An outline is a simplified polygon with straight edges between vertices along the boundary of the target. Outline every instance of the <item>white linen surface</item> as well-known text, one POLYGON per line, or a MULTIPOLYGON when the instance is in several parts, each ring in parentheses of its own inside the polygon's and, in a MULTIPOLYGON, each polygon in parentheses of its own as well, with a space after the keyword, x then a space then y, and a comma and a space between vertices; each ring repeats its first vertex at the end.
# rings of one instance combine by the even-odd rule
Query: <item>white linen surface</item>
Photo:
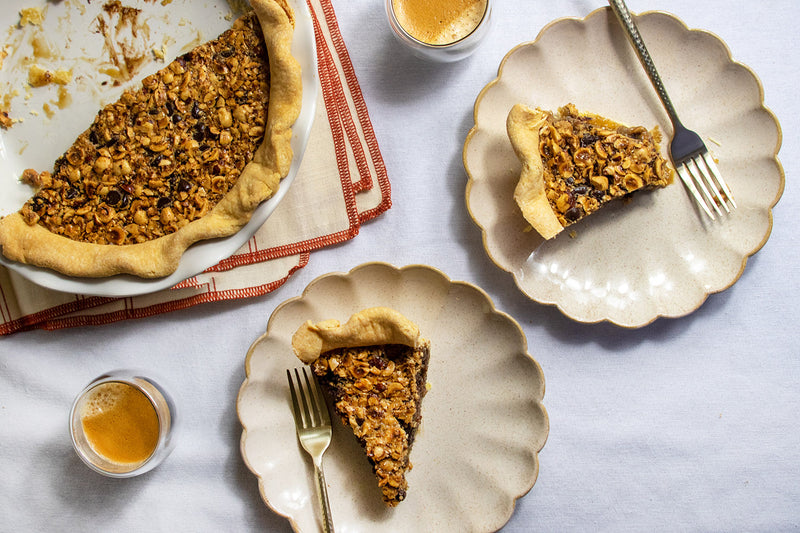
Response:
POLYGON ((336 1, 333 5, 360 82, 392 184, 393 207, 350 242, 312 253, 310 263, 278 290, 258 299, 207 305, 155 317, 83 329, 27 332, 0 338, 0 531, 60 531, 237 532, 290 531, 288 521, 272 513, 260 499, 255 478, 241 461, 235 399, 244 377, 244 357, 249 344, 263 332, 269 315, 281 301, 298 295, 316 276, 376 260, 401 265, 423 262, 441 269, 453 279, 474 282, 489 293, 498 309, 512 315, 524 328, 531 353, 543 367, 548 389, 544 400, 552 428, 540 458, 540 475, 533 489, 521 499, 504 531, 791 531, 800 529, 800 370, 796 310, 800 280, 795 204, 800 198, 794 179, 800 169, 800 104, 797 97, 800 4, 795 0, 770 0, 766 2, 672 0, 663 3, 629 0, 631 11, 663 10, 674 14, 692 28, 709 30, 727 42, 734 59, 752 68, 763 84, 766 104, 777 116, 784 134, 780 158, 786 173, 786 190, 774 213, 774 228, 767 245, 750 260, 741 278, 731 289, 709 298, 697 312, 681 319, 662 319, 635 331, 604 324, 582 325, 526 298, 484 253, 479 231, 467 214, 464 199, 466 177, 461 160, 462 143, 472 123, 472 107, 479 90, 495 76, 502 57, 515 45, 534 39, 544 24, 563 16, 583 16, 605 4, 599 0, 544 2, 509 0, 494 3, 494 26, 476 55, 449 67, 425 63, 398 47, 389 32, 382 1, 336 1), (74 395, 92 378, 109 369, 133 366, 168 377, 178 398, 183 430, 174 453, 157 469, 136 479, 108 480, 86 469, 71 449, 66 419, 74 395))

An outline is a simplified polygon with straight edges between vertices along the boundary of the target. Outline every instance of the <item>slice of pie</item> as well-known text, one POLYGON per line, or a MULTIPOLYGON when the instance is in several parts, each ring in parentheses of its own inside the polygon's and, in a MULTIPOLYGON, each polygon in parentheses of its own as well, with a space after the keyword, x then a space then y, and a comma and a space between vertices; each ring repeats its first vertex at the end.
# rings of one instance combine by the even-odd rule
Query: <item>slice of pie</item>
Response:
POLYGON ((177 58, 158 72, 145 78, 138 89, 125 91, 119 99, 100 110, 91 125, 55 163, 53 172, 26 170, 22 179, 35 186, 35 194, 18 212, 0 219, 0 245, 5 256, 15 261, 46 267, 72 276, 99 277, 128 273, 147 278, 166 276, 175 270, 185 249, 199 240, 230 236, 245 225, 258 205, 275 194, 292 161, 291 128, 300 110, 302 90, 299 65, 290 52, 294 28, 294 13, 284 0, 251 0, 253 11, 237 20, 229 31, 177 58))
POLYGON ((650 131, 643 127, 627 127, 601 116, 579 112, 572 103, 561 107, 557 114, 517 104, 511 110, 507 118, 507 132, 513 148, 522 164, 522 173, 513 195, 525 218, 543 238, 550 239, 570 225, 593 213, 614 199, 624 198, 638 190, 664 187, 672 182, 672 171, 660 153, 660 134, 657 127, 650 131))
POLYGON ((343 325, 335 320, 303 324, 293 336, 292 345, 296 355, 306 364, 310 364, 321 386, 331 398, 334 409, 345 425, 350 427, 364 450, 376 476, 386 505, 393 507, 405 499, 407 488, 406 472, 412 468, 409 456, 421 419, 421 402, 427 391, 426 377, 430 355, 430 342, 420 337, 418 327, 399 313, 386 307, 374 307, 355 314, 343 325))

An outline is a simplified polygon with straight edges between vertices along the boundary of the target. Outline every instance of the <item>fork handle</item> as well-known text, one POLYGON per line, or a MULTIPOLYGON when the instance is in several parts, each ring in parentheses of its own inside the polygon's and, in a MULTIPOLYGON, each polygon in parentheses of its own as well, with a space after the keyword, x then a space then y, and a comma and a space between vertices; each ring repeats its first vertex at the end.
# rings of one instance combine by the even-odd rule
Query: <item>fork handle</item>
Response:
POLYGON ((608 0, 611 8, 623 27, 629 40, 633 46, 649 78, 668 114, 670 119, 675 127, 682 127, 672 103, 667 93, 660 76, 639 32, 631 14, 623 0, 608 0))
POLYGON ((331 514, 324 473, 321 466, 315 464, 315 477, 317 488, 317 494, 321 511, 322 511, 323 529, 324 533, 334 533, 334 529, 331 514))

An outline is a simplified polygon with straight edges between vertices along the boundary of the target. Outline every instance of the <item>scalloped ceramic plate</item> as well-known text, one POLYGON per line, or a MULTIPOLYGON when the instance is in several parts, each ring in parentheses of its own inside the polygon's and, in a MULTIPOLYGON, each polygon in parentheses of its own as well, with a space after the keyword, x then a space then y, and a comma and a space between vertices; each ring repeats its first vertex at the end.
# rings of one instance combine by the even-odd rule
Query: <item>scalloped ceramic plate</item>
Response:
MULTIPOLYGON (((0 217, 18 210, 31 194, 31 190, 17 179, 25 168, 51 169, 54 161, 89 124, 100 107, 115 100, 123 90, 164 64, 152 61, 129 82, 115 86, 105 74, 114 65, 102 60, 103 38, 97 33, 78 29, 89 27, 102 7, 102 3, 87 5, 76 0, 67 0, 57 4, 48 1, 44 26, 51 46, 65 48, 41 60, 53 62, 52 68, 73 68, 74 87, 70 86, 70 103, 60 110, 54 101, 58 99, 55 86, 45 87, 25 95, 27 64, 24 59, 18 66, 13 55, 9 55, 0 74, 0 93, 13 94, 16 89, 21 93, 12 100, 13 116, 25 119, 8 130, 0 130, 0 217), (50 117, 43 109, 50 109, 50 117)), ((168 288, 212 266, 236 252, 265 222, 285 195, 298 171, 314 119, 318 88, 315 36, 310 12, 304 0, 288 0, 296 14, 295 35, 292 50, 302 68, 303 98, 301 112, 293 127, 292 147, 294 156, 289 173, 274 196, 259 206, 248 223, 239 232, 226 238, 197 242, 185 252, 176 271, 169 276, 153 279, 124 275, 96 279, 69 277, 53 271, 10 261, 0 254, 0 263, 40 286, 65 292, 106 296, 133 296, 168 288)), ((131 0, 124 5, 141 9, 140 25, 147 30, 139 34, 151 39, 151 47, 167 46, 167 61, 195 46, 215 37, 230 27, 232 19, 230 3, 226 0, 187 4, 193 0, 173 0, 167 8, 151 1, 131 0), (193 23, 185 23, 189 12, 193 23)), ((15 50, 26 51, 33 41, 30 28, 16 29, 20 8, 37 7, 31 0, 12 0, 0 13, 0 29, 10 28, 6 42, 15 50)), ((122 42, 129 38, 124 32, 116 37, 122 42)))
POLYGON ((527 340, 516 321, 495 309, 487 294, 473 285, 449 280, 442 272, 426 266, 411 266, 400 269, 381 263, 368 263, 345 273, 328 274, 314 280, 301 296, 284 302, 271 314, 266 333, 252 344, 246 359, 247 378, 241 388, 237 403, 240 420, 244 427, 240 448, 246 464, 258 477, 261 495, 270 508, 287 518, 296 531, 310 532, 320 530, 311 460, 298 444, 291 409, 285 369, 302 366, 291 350, 291 334, 307 320, 346 319, 356 311, 378 305, 393 307, 419 325, 422 335, 432 341, 432 352, 427 381, 432 385, 423 402, 423 422, 410 455, 415 468, 410 473, 407 499, 391 510, 383 505, 374 475, 352 433, 335 418, 333 441, 323 460, 336 531, 360 532, 473 531, 495 531, 509 520, 517 499, 532 489, 538 473, 538 456, 550 428, 543 404, 544 378, 538 363, 527 353, 527 340))
POLYGON ((679 179, 668 188, 637 195, 630 203, 610 205, 546 242, 528 228, 512 197, 521 167, 505 135, 506 114, 517 101, 552 111, 571 101, 581 110, 597 113, 630 125, 659 126, 665 137, 663 148, 666 156, 673 128, 632 49, 609 8, 602 8, 581 19, 558 19, 544 28, 534 42, 522 44, 509 52, 501 64, 497 78, 484 88, 475 102, 474 125, 465 142, 463 157, 469 178, 465 196, 469 212, 482 231, 484 245, 490 258, 502 269, 511 273, 520 290, 536 302, 557 306, 566 316, 581 322, 609 321, 627 327, 641 327, 661 316, 676 317, 696 311, 708 295, 728 288, 740 277, 748 257, 758 251, 768 239, 772 225, 772 209, 782 194, 785 176, 777 157, 782 135, 776 118, 764 107, 762 86, 751 70, 732 60, 729 50, 719 38, 707 32, 689 29, 671 14, 650 11, 635 18, 675 106, 685 124, 704 137, 740 208, 720 222, 710 222, 695 208, 679 179))

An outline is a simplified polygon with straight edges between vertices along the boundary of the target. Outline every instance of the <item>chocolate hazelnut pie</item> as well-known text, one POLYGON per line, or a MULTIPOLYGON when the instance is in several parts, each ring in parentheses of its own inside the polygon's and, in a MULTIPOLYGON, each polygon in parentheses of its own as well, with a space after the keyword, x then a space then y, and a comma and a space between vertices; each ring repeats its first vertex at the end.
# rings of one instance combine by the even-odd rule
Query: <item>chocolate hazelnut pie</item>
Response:
POLYGON ((649 131, 642 126, 628 127, 598 115, 579 112, 572 103, 559 109, 557 114, 516 104, 507 116, 507 132, 513 148, 522 164, 521 176, 514 192, 514 197, 525 218, 543 238, 550 239, 570 225, 584 218, 613 200, 627 197, 636 191, 664 187, 672 182, 672 171, 660 153, 658 128, 649 131))
POLYGON ((295 15, 285 0, 251 0, 253 11, 240 18, 218 38, 194 48, 144 80, 137 89, 125 91, 118 100, 102 108, 91 124, 55 163, 53 172, 26 170, 22 178, 37 190, 18 212, 0 219, 0 244, 3 254, 11 260, 49 268, 71 276, 100 277, 126 273, 146 278, 162 277, 174 272, 184 251, 196 241, 232 235, 245 225, 258 205, 275 193, 292 164, 291 128, 299 113, 302 93, 299 64, 291 54, 295 15))
POLYGON ((430 355, 430 342, 420 337, 418 327, 399 313, 386 307, 375 307, 356 313, 344 325, 333 319, 314 324, 307 322, 293 336, 292 345, 296 355, 312 369, 344 425, 350 428, 363 448, 377 478, 384 503, 392 508, 405 499, 408 486, 405 473, 411 469, 410 452, 422 418, 421 404, 427 390, 427 373, 430 355))

